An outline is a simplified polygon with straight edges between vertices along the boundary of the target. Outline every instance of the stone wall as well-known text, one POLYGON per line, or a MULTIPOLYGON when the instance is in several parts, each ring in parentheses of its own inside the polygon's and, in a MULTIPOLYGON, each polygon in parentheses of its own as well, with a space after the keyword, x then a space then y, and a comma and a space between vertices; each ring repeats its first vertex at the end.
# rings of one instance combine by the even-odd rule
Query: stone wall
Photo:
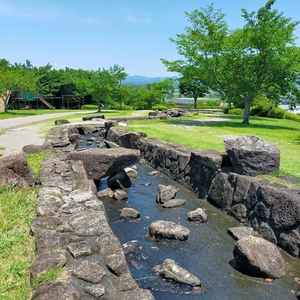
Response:
POLYGON ((145 159, 149 165, 158 170, 197 194, 199 198, 206 199, 214 205, 226 211, 242 223, 253 228, 268 240, 278 245, 294 256, 300 257, 300 194, 299 190, 290 189, 285 186, 273 186, 268 180, 258 180, 252 177, 243 176, 234 173, 229 158, 227 154, 212 150, 189 149, 181 146, 164 144, 154 139, 144 139, 145 134, 137 133, 129 133, 126 129, 111 127, 107 135, 108 140, 121 146, 140 150, 141 158, 145 159))
POLYGON ((37 217, 31 223, 31 230, 35 237, 36 245, 36 257, 31 266, 31 281, 36 280, 41 274, 46 273, 55 268, 65 267, 66 277, 60 280, 42 282, 35 290, 31 299, 37 300, 48 299, 64 300, 69 299, 99 299, 102 295, 107 299, 115 300, 154 299, 150 291, 139 288, 129 271, 122 246, 110 228, 108 222, 103 203, 96 197, 96 187, 93 181, 89 180, 82 161, 67 160, 67 154, 74 149, 74 144, 70 143, 69 135, 76 132, 76 128, 65 126, 53 128, 48 135, 46 144, 53 154, 43 162, 40 171, 41 188, 37 200, 37 217))

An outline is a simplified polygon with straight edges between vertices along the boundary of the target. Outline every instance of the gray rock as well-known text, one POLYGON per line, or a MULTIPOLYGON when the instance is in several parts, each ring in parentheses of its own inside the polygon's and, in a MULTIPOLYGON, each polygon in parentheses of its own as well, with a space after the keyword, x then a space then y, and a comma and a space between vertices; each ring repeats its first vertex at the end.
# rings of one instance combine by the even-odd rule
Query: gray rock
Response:
POLYGON ((117 292, 127 291, 136 289, 138 286, 134 279, 132 277, 130 273, 124 273, 115 280, 114 284, 116 288, 117 292))
POLYGON ((87 256, 92 254, 92 250, 88 242, 83 240, 84 241, 79 241, 68 244, 66 248, 71 254, 75 259, 76 259, 83 256, 87 256))
POLYGON ((51 299, 60 300, 78 300, 82 299, 81 294, 77 291, 70 285, 62 282, 52 281, 46 281, 39 285, 38 287, 34 292, 32 296, 31 300, 47 300, 51 299))
POLYGON ((111 232, 103 234, 101 236, 96 238, 96 244, 100 254, 105 255, 111 254, 122 249, 121 243, 120 242, 116 236, 111 232))
POLYGON ((39 190, 38 195, 38 196, 49 195, 60 197, 62 196, 61 190, 59 188, 51 187, 53 188, 49 187, 43 187, 39 190))
POLYGON ((85 209, 84 206, 78 203, 74 202, 70 201, 72 202, 68 202, 60 207, 58 211, 61 214, 72 214, 80 212, 84 210, 85 209))
POLYGON ((71 123, 67 120, 63 119, 57 119, 59 120, 55 120, 54 123, 56 125, 61 125, 67 124, 71 123))
POLYGON ((88 210, 75 214, 74 214, 70 217, 69 222, 68 222, 70 226, 78 235, 87 236, 100 235, 104 233, 110 232, 111 230, 107 222, 106 216, 104 212, 92 210, 93 209, 88 209, 88 210))
POLYGON ((102 284, 98 284, 98 285, 89 286, 85 287, 85 291, 91 295, 97 298, 98 298, 104 295, 105 293, 105 288, 102 284))
POLYGON ((244 204, 238 203, 230 208, 228 212, 229 212, 230 215, 235 216, 233 217, 239 221, 239 222, 244 223, 246 221, 247 213, 247 209, 244 204))
POLYGON ((177 193, 177 189, 173 186, 169 185, 170 186, 164 186, 166 185, 159 184, 158 187, 158 192, 156 198, 156 200, 157 202, 162 204, 165 203, 165 202, 175 198, 177 193))
POLYGON ((140 217, 140 213, 136 210, 132 208, 123 208, 120 215, 120 218, 131 218, 135 219, 140 217))
POLYGON ((224 153, 221 153, 216 150, 207 149, 201 150, 203 149, 191 149, 191 158, 196 162, 201 165, 205 166, 214 170, 218 170, 221 169, 222 164, 224 157, 224 153))
POLYGON ((49 147, 45 145, 35 145, 29 144, 31 145, 25 145, 22 149, 23 152, 27 154, 36 154, 46 150, 50 148, 49 147))
POLYGON ((113 198, 116 200, 120 201, 127 200, 128 198, 128 196, 126 192, 120 189, 116 190, 113 193, 113 198))
POLYGON ((255 176, 261 174, 266 174, 274 172, 279 169, 280 161, 280 153, 278 149, 272 144, 257 137, 252 135, 248 135, 234 139, 228 139, 224 141, 224 145, 227 153, 230 158, 233 166, 234 172, 243 175, 255 176))
POLYGON ((277 244, 277 239, 275 234, 272 228, 266 223, 262 222, 259 226, 258 232, 262 237, 275 244, 277 244))
POLYGON ((123 250, 125 255, 129 253, 133 253, 137 250, 139 243, 137 240, 132 240, 134 241, 130 241, 123 244, 122 245, 123 250))
POLYGON ((50 215, 55 215, 56 213, 63 204, 63 202, 61 198, 56 196, 46 195, 41 195, 43 196, 39 196, 36 201, 38 202, 37 214, 43 216, 47 215, 52 216, 50 215))
POLYGON ((150 225, 149 230, 150 228, 150 235, 153 236, 161 238, 172 239, 185 240, 187 239, 190 232, 187 228, 181 225, 171 222, 160 220, 156 220, 158 221, 153 221, 150 225))
POLYGON ((59 218, 50 216, 45 216, 47 217, 41 217, 35 218, 31 221, 30 226, 31 231, 35 234, 36 233, 42 230, 55 230, 60 226, 62 225, 62 221, 59 218))
POLYGON ((181 206, 185 204, 186 202, 186 200, 182 199, 172 199, 170 200, 163 203, 165 204, 161 205, 165 208, 171 208, 181 206))
POLYGON ((70 192, 69 197, 74 200, 74 201, 78 203, 82 203, 91 200, 96 199, 96 197, 93 192, 89 189, 79 189, 75 190, 72 190, 72 192, 70 192))
POLYGON ((214 205, 222 209, 227 209, 231 206, 232 202, 234 189, 228 179, 228 174, 223 173, 219 173, 213 180, 207 195, 207 200, 214 205))
POLYGON ((187 215, 189 220, 192 221, 198 221, 202 223, 203 222, 207 222, 208 217, 207 216, 206 212, 201 208, 197 208, 196 210, 188 212, 187 215))
POLYGON ((126 260, 124 254, 122 250, 121 250, 114 253, 106 255, 105 259, 105 263, 108 269, 114 274, 118 276, 122 276, 121 275, 129 272, 129 271, 126 260))
POLYGON ((281 277, 285 275, 285 263, 276 245, 273 244, 261 238, 251 236, 240 239, 236 243, 233 252, 233 254, 237 262, 241 267, 244 270, 260 277, 267 278, 277 278, 281 277))
POLYGON ((0 158, 0 187, 6 185, 10 186, 11 185, 17 185, 18 188, 24 188, 33 187, 35 184, 35 177, 33 172, 29 166, 26 159, 25 155, 23 154, 14 155, 0 158))
POLYGON ((138 174, 137 175, 137 171, 132 168, 126 167, 124 170, 128 176, 128 177, 135 178, 136 178, 138 174))
POLYGON ((300 197, 296 197, 285 192, 282 192, 278 190, 275 197, 274 204, 271 211, 271 217, 274 223, 274 228, 284 229, 288 229, 300 223, 300 197))
POLYGON ((166 259, 161 265, 158 265, 153 268, 153 271, 158 273, 165 278, 172 279, 178 282, 186 284, 193 286, 200 286, 201 284, 200 280, 195 276, 186 270, 179 266, 178 265, 175 261, 170 259, 166 259))
POLYGON ((250 236, 254 234, 254 230, 250 227, 242 226, 244 227, 236 227, 228 228, 228 234, 229 234, 236 240, 242 239, 242 238, 250 236))
POLYGON ((30 272, 31 276, 32 281, 33 280, 43 273, 46 273, 51 270, 57 267, 62 267, 64 266, 66 262, 66 258, 64 253, 56 250, 48 252, 47 252, 36 256, 34 261, 31 266, 30 272))
POLYGON ((73 270, 73 275, 76 277, 88 282, 96 283, 100 283, 102 279, 106 274, 105 270, 99 265, 96 263, 91 262, 87 261, 83 261, 80 265, 73 270))
POLYGON ((149 290, 147 290, 138 288, 133 290, 118 293, 115 299, 113 300, 155 300, 155 299, 149 290))
POLYGON ((139 151, 130 149, 122 148, 100 149, 96 148, 94 149, 89 149, 78 152, 75 151, 68 154, 66 159, 75 160, 82 160, 86 170, 89 179, 94 179, 98 180, 101 178, 115 174, 121 171, 126 167, 131 165, 136 162, 139 156, 139 151))
POLYGON ((300 257, 300 235, 299 231, 295 230, 293 230, 289 233, 281 233, 279 237, 279 246, 286 250, 292 255, 296 257, 300 257))
POLYGON ((109 188, 102 190, 97 192, 97 197, 100 198, 108 197, 112 198, 113 196, 113 191, 109 188))
POLYGON ((60 246, 60 234, 55 232, 49 231, 40 231, 36 233, 35 237, 36 251, 38 255, 51 250, 57 250, 60 246))

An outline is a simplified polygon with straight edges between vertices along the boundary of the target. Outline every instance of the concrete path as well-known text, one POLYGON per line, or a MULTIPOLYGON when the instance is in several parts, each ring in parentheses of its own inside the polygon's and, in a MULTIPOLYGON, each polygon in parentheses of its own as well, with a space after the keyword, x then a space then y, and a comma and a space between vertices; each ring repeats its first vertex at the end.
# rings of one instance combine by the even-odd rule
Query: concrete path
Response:
POLYGON ((46 134, 44 129, 48 130, 41 125, 38 124, 37 122, 53 119, 53 128, 55 119, 76 114, 82 114, 82 111, 78 112, 74 112, 58 113, 43 115, 20 117, 8 119, 0 120, 0 157, 3 157, 17 154, 22 152, 22 148, 26 145, 32 144, 39 145, 43 145, 45 141, 46 134))

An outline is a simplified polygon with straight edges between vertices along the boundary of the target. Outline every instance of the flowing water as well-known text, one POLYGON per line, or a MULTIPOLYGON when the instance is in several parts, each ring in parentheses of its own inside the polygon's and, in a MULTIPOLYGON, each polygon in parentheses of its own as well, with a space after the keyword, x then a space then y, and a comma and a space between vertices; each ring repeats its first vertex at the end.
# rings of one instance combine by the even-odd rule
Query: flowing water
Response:
MULTIPOLYGON (((267 282, 263 279, 247 275, 238 270, 232 253, 235 242, 227 233, 228 227, 243 226, 223 211, 217 209, 204 200, 199 199, 192 192, 160 173, 156 176, 147 175, 154 169, 144 164, 138 164, 138 178, 132 180, 133 186, 125 190, 128 194, 128 201, 117 201, 111 198, 103 200, 106 208, 111 228, 122 243, 138 239, 138 245, 135 252, 126 255, 127 260, 131 273, 141 288, 150 289, 157 300, 186 299, 214 299, 247 300, 260 299, 276 299, 280 300, 295 299, 295 294, 300 288, 296 278, 300 276, 300 260, 291 257, 282 251, 286 264, 287 273, 283 278, 267 282), (154 266, 161 263, 168 258, 173 259, 182 267, 201 279, 201 291, 196 291, 191 287, 168 280, 164 280, 151 271, 154 266), (189 239, 185 241, 173 241, 154 239, 149 236, 149 225, 154 220, 163 220, 176 222, 190 229, 189 239), (180 188, 175 198, 186 199, 187 203, 183 206, 171 209, 161 207, 156 201, 156 196, 158 189, 157 184, 172 185, 180 188), (208 221, 205 225, 187 221, 187 212, 199 207, 203 207, 208 215, 208 221), (137 209, 141 216, 138 221, 119 220, 120 210, 124 207, 129 207, 137 209), (132 259, 138 264, 138 269, 131 264, 132 259)), ((100 183, 100 189, 107 188, 106 179, 102 179, 100 183)))
MULTIPOLYGON (((232 253, 235 242, 227 233, 227 228, 241 226, 239 222, 213 206, 204 200, 198 199, 196 195, 190 191, 161 173, 156 176, 147 175, 154 169, 144 164, 137 164, 138 178, 132 180, 133 185, 125 191, 128 193, 128 201, 117 201, 111 198, 103 199, 112 230, 122 243, 137 240, 138 244, 134 252, 126 255, 127 262, 133 277, 141 288, 150 289, 156 300, 192 300, 196 299, 209 300, 263 300, 267 299, 278 300, 292 300, 300 289, 300 280, 300 260, 292 257, 283 251, 281 252, 286 262, 286 275, 282 278, 268 282, 261 278, 253 277, 241 272, 236 264, 232 253), (192 287, 169 280, 163 280, 161 276, 153 274, 152 268, 161 263, 167 258, 175 260, 179 265, 201 279, 201 291, 195 291, 192 287), (171 241, 151 238, 149 234, 149 226, 153 220, 164 220, 179 223, 190 230, 190 235, 186 241, 171 241), (171 209, 161 207, 156 201, 156 196, 158 189, 158 184, 171 185, 179 188, 176 198, 188 200, 185 205, 171 209), (204 208, 208 216, 208 222, 204 224, 195 223, 187 220, 187 212, 199 207, 204 208), (137 221, 119 220, 120 210, 125 207, 137 208, 141 216, 137 221)), ((87 148, 104 147, 103 141, 91 141, 88 146, 84 140, 80 142, 79 147, 87 148)), ((106 178, 100 180, 99 190, 107 188, 106 178)), ((90 138, 94 135, 86 135, 86 138, 90 138)))

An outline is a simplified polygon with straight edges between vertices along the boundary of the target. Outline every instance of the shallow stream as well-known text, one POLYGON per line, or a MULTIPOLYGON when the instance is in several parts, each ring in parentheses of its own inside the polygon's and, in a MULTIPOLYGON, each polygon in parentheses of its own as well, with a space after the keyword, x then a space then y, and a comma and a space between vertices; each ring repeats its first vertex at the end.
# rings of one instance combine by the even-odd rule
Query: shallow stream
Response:
MULTIPOLYGON (((128 201, 117 201, 111 198, 103 200, 112 230, 122 243, 138 239, 138 245, 135 252, 125 255, 131 272, 140 287, 150 289, 156 300, 187 299, 198 299, 209 300, 226 299, 235 300, 276 299, 280 300, 295 299, 296 292, 300 290, 300 286, 295 278, 300 277, 300 260, 292 257, 282 251, 283 256, 286 262, 286 274, 282 279, 273 280, 270 284, 263 279, 244 274, 238 270, 232 253, 235 242, 227 233, 228 227, 243 226, 224 212, 211 205, 206 201, 199 199, 192 192, 160 173, 156 176, 147 175, 154 169, 144 164, 137 164, 138 178, 132 180, 133 186, 125 190, 128 194, 128 201), (164 280, 159 276, 153 274, 152 269, 155 265, 160 264, 167 258, 173 259, 182 267, 201 279, 201 291, 195 291, 191 287, 168 280, 164 280), (187 241, 171 241, 154 239, 149 236, 149 225, 154 220, 163 220, 176 222, 190 229, 190 234, 187 241), (171 185, 179 188, 176 198, 181 199, 186 199, 187 203, 183 206, 171 209, 161 207, 156 201, 156 196, 158 189, 158 184, 171 185), (204 208, 208 216, 208 221, 205 225, 187 221, 187 212, 199 207, 204 208), (140 220, 134 221, 119 220, 120 210, 124 207, 136 208, 141 214, 140 220), (132 259, 138 264, 138 269, 131 264, 132 259)), ((107 188, 106 179, 102 179, 100 183, 100 189, 107 188)))

